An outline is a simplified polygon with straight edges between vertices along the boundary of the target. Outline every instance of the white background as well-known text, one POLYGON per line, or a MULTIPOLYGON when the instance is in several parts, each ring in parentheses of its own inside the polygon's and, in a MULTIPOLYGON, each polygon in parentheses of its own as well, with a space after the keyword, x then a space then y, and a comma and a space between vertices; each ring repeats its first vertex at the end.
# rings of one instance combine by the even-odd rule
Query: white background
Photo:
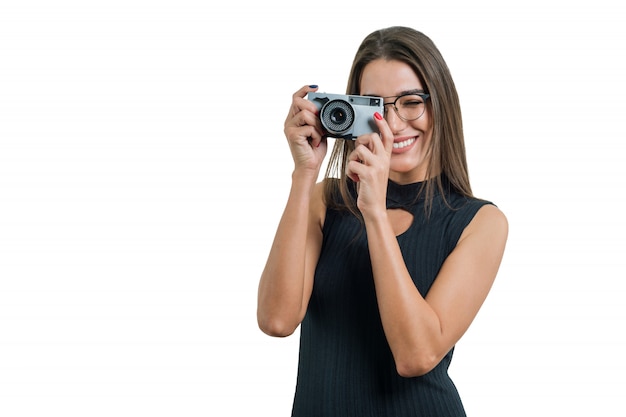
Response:
POLYGON ((292 164, 281 128, 293 92, 305 84, 319 84, 322 91, 344 93, 350 64, 360 40, 372 30, 391 25, 408 25, 423 31, 435 41, 449 64, 461 98, 471 178, 475 194, 495 202, 509 217, 511 235, 500 272, 489 298, 471 328, 458 345, 450 371, 471 416, 624 416, 625 320, 624 168, 625 14, 617 2, 457 2, 409 1, 346 3, 334 1, 299 2, 175 1, 34 1, 0 2, 0 416, 289 416, 296 377, 298 334, 286 339, 271 339, 256 328, 256 286, 288 191, 292 164))

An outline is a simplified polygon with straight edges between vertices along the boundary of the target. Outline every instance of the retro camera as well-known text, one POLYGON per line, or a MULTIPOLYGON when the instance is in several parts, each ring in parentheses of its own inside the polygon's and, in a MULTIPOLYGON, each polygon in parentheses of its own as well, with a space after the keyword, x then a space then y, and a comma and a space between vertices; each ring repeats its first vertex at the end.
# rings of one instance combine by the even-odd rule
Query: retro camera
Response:
POLYGON ((330 137, 348 139, 355 139, 360 135, 377 131, 373 118, 374 111, 383 114, 384 110, 383 101, 381 97, 316 93, 310 92, 307 98, 318 106, 320 122, 330 137))

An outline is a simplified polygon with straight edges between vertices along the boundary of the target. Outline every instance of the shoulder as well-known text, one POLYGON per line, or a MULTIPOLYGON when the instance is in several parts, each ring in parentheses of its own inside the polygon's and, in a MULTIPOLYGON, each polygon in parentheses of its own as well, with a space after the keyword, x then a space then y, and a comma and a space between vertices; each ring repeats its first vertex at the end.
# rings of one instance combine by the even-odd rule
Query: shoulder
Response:
POLYGON ((497 230, 506 231, 508 230, 508 221, 504 213, 495 205, 491 203, 485 203, 478 211, 469 226, 472 226, 472 224, 490 228, 497 230))
POLYGON ((496 245, 505 243, 508 236, 508 221, 504 213, 498 207, 491 203, 485 202, 477 211, 463 232, 460 239, 461 241, 471 235, 480 237, 484 241, 490 241, 496 245))

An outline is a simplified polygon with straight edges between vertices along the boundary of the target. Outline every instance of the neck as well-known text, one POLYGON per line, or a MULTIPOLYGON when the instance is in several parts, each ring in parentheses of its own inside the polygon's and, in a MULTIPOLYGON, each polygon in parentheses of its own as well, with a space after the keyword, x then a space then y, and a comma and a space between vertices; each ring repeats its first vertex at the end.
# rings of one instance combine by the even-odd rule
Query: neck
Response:
POLYGON ((404 172, 390 171, 389 175, 389 179, 398 184, 402 185, 414 183, 423 182, 432 178, 435 178, 441 174, 441 170, 434 170, 433 169, 431 173, 427 168, 418 169, 408 172, 404 172))

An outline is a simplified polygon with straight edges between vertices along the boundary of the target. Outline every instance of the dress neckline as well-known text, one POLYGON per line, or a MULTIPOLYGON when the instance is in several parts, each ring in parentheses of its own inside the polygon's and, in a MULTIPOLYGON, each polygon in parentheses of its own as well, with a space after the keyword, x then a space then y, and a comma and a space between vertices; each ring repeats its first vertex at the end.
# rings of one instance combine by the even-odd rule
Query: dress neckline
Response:
MULTIPOLYGON (((423 205, 426 199, 426 180, 418 182, 405 184, 400 184, 390 179, 388 181, 387 197, 386 200, 387 208, 397 208, 410 209, 419 205, 423 205)), ((449 189, 449 183, 445 175, 441 175, 441 179, 443 184, 444 190, 449 189)), ((433 197, 437 197, 441 195, 439 187, 435 185, 434 190, 433 197)))
POLYGON ((408 208, 417 204, 420 200, 423 201, 424 197, 423 188, 425 185, 425 181, 417 182, 416 183, 402 184, 397 183, 390 179, 388 180, 387 199, 387 208, 408 208))

